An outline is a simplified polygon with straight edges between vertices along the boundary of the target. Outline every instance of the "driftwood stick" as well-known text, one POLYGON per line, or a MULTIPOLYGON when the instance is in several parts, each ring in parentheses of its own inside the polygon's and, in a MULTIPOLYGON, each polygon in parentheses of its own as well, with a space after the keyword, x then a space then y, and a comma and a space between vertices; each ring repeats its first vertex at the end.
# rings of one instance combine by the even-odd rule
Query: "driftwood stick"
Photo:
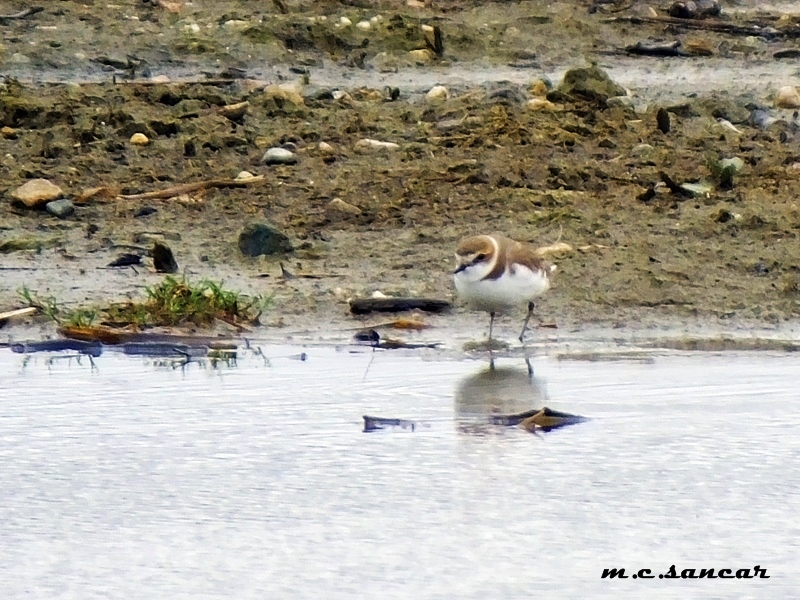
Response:
POLYGON ((118 198, 126 200, 155 199, 166 199, 194 192, 211 188, 236 187, 244 187, 251 184, 260 182, 264 180, 264 175, 246 179, 239 180, 235 179, 217 179, 181 184, 166 189, 130 195, 119 195, 118 198))
POLYGON ((350 310, 352 314, 366 314, 374 311, 379 312, 399 312, 418 309, 423 311, 439 313, 451 308, 451 303, 444 300, 425 298, 416 298, 388 297, 386 298, 357 298, 349 301, 350 310))
POLYGON ((7 21, 23 19, 36 14, 43 11, 45 7, 29 7, 17 13, 12 14, 8 15, 0 15, 0 23, 5 24, 7 21))
POLYGON ((36 307, 30 306, 32 307, 28 307, 2 312, 0 312, 0 324, 5 323, 9 319, 16 318, 20 318, 32 315, 37 313, 40 310, 36 307))
POLYGON ((605 22, 622 22, 636 25, 647 24, 658 24, 669 25, 691 29, 697 29, 727 33, 735 35, 760 36, 775 38, 800 38, 800 27, 793 26, 780 29, 753 24, 747 25, 742 25, 709 19, 685 19, 670 17, 619 16, 608 19, 605 22))

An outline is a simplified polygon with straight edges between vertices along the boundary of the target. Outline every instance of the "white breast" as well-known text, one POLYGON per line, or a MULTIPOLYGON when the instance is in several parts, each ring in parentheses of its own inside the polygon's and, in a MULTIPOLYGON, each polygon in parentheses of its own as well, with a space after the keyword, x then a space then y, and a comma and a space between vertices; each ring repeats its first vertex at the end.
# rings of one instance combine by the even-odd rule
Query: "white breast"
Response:
POLYGON ((460 296, 475 308, 492 312, 499 312, 529 302, 549 289, 550 285, 549 279, 546 273, 540 270, 533 271, 527 267, 516 264, 512 273, 508 268, 500 278, 494 280, 488 279, 477 279, 470 268, 455 274, 454 279, 456 288, 460 296))

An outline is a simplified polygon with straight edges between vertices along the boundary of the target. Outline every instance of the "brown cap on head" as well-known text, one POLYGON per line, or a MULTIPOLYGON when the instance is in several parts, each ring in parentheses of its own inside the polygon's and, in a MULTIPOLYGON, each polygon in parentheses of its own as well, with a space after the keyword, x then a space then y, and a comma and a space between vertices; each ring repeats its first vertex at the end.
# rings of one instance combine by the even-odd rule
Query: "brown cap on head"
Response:
POLYGON ((456 254, 460 256, 469 256, 482 253, 487 254, 492 254, 494 251, 494 247, 487 235, 482 235, 463 238, 456 249, 456 254))

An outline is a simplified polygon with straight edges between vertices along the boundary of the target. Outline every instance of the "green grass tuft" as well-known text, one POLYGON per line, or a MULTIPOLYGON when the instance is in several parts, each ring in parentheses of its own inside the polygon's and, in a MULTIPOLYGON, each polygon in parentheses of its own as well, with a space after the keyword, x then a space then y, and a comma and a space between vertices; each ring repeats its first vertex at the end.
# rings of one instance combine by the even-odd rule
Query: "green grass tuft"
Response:
POLYGON ((114 321, 134 323, 141 326, 155 325, 166 326, 175 326, 189 323, 197 325, 210 325, 217 319, 233 324, 243 322, 255 322, 263 310, 271 305, 271 297, 249 297, 223 288, 222 284, 205 279, 196 284, 192 284, 185 279, 177 279, 168 275, 160 285, 146 288, 147 300, 141 303, 129 303, 109 308, 107 311, 114 321))

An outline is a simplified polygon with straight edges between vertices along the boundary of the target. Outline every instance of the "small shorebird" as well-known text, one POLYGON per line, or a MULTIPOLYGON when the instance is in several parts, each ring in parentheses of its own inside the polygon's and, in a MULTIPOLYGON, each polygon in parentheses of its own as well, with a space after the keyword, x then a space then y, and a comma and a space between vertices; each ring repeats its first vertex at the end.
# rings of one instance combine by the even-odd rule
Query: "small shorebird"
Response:
POLYGON ((460 242, 456 251, 457 267, 454 273, 455 286, 460 296, 473 308, 490 312, 489 340, 491 340, 493 323, 496 313, 503 312, 527 302, 528 311, 519 338, 521 343, 534 309, 533 299, 550 288, 549 277, 557 268, 543 259, 542 254, 532 247, 499 235, 480 235, 465 238, 460 242))

